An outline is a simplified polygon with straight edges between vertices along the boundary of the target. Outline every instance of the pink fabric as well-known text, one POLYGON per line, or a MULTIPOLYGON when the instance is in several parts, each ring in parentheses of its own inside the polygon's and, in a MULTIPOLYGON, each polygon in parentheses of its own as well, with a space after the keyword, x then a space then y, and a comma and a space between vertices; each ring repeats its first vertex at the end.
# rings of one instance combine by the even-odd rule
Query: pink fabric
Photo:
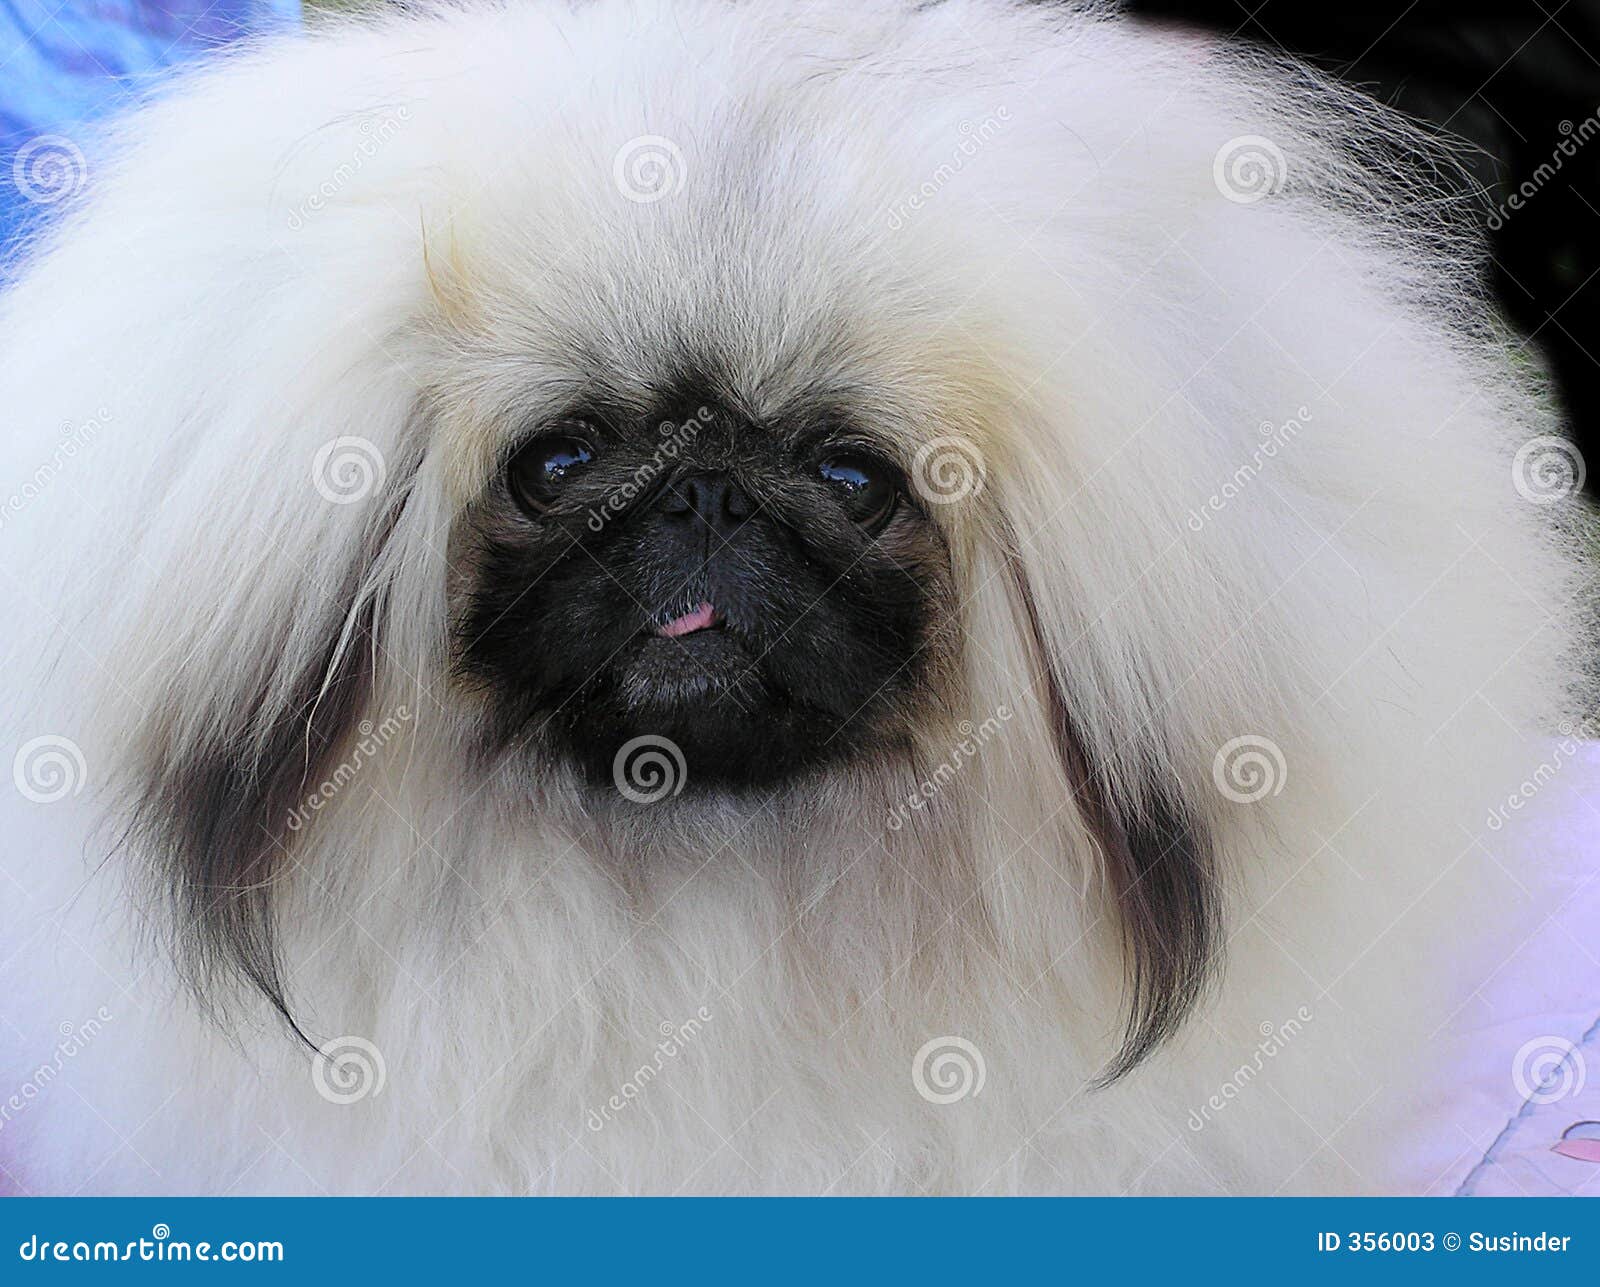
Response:
POLYGON ((1600 1140, 1575 1139, 1561 1141, 1554 1145, 1552 1151, 1577 1160, 1600 1164, 1600 1140))

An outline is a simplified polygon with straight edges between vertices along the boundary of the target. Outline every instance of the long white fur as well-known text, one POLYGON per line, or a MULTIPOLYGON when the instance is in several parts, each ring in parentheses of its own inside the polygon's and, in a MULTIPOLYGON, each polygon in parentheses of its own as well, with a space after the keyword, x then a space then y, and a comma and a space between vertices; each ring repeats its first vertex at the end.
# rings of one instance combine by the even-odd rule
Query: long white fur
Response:
POLYGON ((112 1015, 0 1129, 0 1166, 30 1192, 1247 1192, 1387 1190, 1457 1008, 1543 904, 1538 857, 1483 820, 1537 759, 1533 740, 1563 714, 1574 559, 1556 508, 1526 502, 1512 484, 1511 453, 1555 424, 1477 291, 1475 261, 1421 184, 1381 158, 1417 140, 1367 100, 1259 56, 1141 29, 1098 10, 954 0, 925 9, 895 0, 605 0, 472 6, 344 26, 218 61, 121 125, 93 160, 88 198, 33 250, 0 308, 4 480, 16 494, 88 422, 87 445, 4 514, 6 754, 47 733, 82 748, 87 789, 50 805, 4 795, 0 1092, 29 1081, 72 1023, 112 1015), (452 517, 486 484, 499 445, 570 379, 574 340, 639 378, 683 336, 719 356, 758 405, 804 384, 849 384, 905 447, 958 436, 985 461, 984 489, 932 513, 949 534, 962 601, 963 661, 916 761, 841 772, 827 790, 611 836, 573 811, 566 785, 468 771, 472 704, 450 681, 446 613, 452 517), (313 1037, 360 1036, 382 1052, 386 1084, 352 1105, 327 1102, 307 1051, 241 990, 204 1015, 168 962, 174 936, 118 835, 127 793, 149 757, 261 731, 225 723, 238 695, 288 681, 317 652, 370 513, 324 501, 311 482, 317 450, 341 435, 369 440, 392 471, 421 453, 402 516, 365 589, 380 600, 373 725, 405 708, 402 727, 302 833, 278 893, 291 998, 313 1037), (1008 550, 1028 569, 1055 666, 1094 756, 1127 790, 1161 772, 1216 836, 1231 900, 1222 982, 1176 1042, 1108 1090, 1088 1086, 1116 1050, 1123 1016, 1114 910, 1052 747, 1026 626, 1003 571, 1008 550), (911 1062, 927 1041, 959 1035, 983 1055, 982 1093, 942 1105, 917 1093, 911 1062), (1218 150, 1246 135, 1268 138, 1286 159, 1283 191, 1249 204, 1226 200, 1213 173, 1218 150), (1218 750, 1244 734, 1271 739, 1288 769, 1280 793, 1240 805, 1213 781, 1218 750), (682 154, 682 189, 649 204, 622 195, 612 163, 639 136, 670 138, 682 154), (887 825, 895 804, 1000 707, 1013 714, 903 828, 887 825), (1216 511, 1205 508, 1280 424, 1302 427, 1216 511), (640 1086, 636 1070, 703 1007, 710 1017, 640 1086), (1310 1015, 1263 1061, 1256 1048, 1306 1007, 1310 1015), (597 1131, 589 1111, 634 1088, 597 1131))

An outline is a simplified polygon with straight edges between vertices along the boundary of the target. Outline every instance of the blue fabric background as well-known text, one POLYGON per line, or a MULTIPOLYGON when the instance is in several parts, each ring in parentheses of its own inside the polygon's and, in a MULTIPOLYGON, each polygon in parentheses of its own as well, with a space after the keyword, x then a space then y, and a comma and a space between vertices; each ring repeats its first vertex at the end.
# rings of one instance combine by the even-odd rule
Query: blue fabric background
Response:
POLYGON ((246 35, 300 21, 300 0, 0 0, 0 258, 24 226, 85 181, 86 163, 74 138, 84 123, 123 105, 171 66, 246 35))

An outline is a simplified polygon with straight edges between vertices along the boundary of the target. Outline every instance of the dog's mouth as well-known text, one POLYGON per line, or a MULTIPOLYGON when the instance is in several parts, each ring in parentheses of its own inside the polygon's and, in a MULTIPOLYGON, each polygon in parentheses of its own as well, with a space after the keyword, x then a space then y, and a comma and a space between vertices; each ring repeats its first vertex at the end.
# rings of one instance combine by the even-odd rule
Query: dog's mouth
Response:
POLYGON ((723 625, 722 618, 712 603, 702 602, 694 608, 663 623, 653 624, 653 633, 659 637, 670 638, 680 638, 703 631, 718 629, 723 625))
POLYGON ((666 740, 687 768, 688 794, 776 786, 795 775, 852 753, 874 730, 868 723, 851 724, 864 701, 854 682, 850 649, 855 637, 841 625, 813 640, 785 638, 781 599, 775 604, 741 586, 699 587, 650 603, 626 624, 632 641, 618 646, 581 687, 581 700, 566 705, 559 724, 566 744, 606 799, 614 799, 618 754, 642 738, 666 740))
POLYGON ((670 723, 686 720, 708 736, 723 727, 720 722, 766 708, 771 697, 757 661, 741 631, 727 623, 723 613, 709 601, 701 601, 689 610, 669 615, 673 608, 646 622, 637 636, 638 646, 617 672, 627 708, 654 721, 670 723))

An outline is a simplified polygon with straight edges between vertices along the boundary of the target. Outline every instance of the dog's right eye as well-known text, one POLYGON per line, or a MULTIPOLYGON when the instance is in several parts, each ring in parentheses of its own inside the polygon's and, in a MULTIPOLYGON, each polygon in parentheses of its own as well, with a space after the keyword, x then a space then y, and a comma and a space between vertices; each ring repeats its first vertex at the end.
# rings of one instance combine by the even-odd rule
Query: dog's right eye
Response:
POLYGON ((818 474, 837 494, 854 522, 873 535, 882 530, 894 514, 901 494, 901 481, 898 471, 886 462, 861 451, 841 450, 824 456, 817 464, 818 474))
POLYGON ((507 485, 514 499, 529 515, 543 515, 557 499, 563 485, 593 460, 595 450, 587 439, 568 433, 555 433, 534 438, 520 448, 508 463, 506 470, 507 485))

